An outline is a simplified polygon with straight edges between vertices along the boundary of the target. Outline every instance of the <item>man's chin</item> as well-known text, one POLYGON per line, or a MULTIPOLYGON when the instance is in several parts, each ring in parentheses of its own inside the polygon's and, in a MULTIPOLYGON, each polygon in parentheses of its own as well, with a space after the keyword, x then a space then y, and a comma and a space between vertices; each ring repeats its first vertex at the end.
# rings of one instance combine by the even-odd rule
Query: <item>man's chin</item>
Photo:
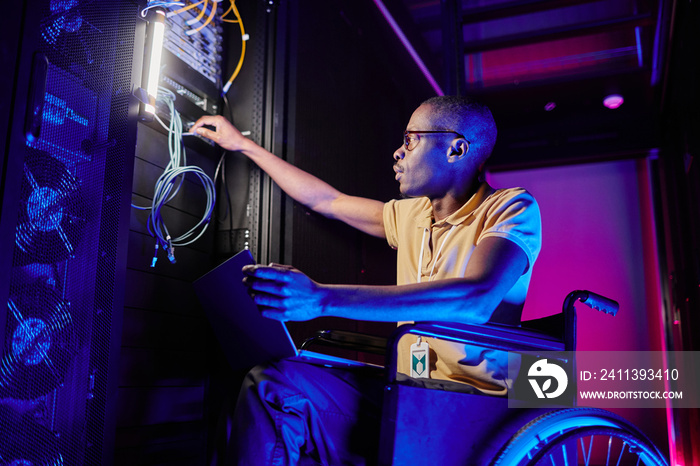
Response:
POLYGON ((412 193, 409 187, 408 187, 404 184, 400 184, 399 188, 400 194, 400 198, 403 199, 408 199, 420 197, 423 195, 419 193, 412 193))

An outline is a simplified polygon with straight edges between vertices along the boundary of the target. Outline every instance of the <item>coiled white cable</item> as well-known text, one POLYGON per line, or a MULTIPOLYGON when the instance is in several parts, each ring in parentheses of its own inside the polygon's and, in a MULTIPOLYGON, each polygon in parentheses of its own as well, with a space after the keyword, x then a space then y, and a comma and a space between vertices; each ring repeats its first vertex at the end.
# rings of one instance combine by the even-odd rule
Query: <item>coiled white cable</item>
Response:
POLYGON ((168 105, 170 116, 170 126, 166 125, 156 114, 155 119, 168 131, 168 144, 170 160, 164 171, 159 177, 155 185, 151 206, 137 206, 132 204, 132 207, 142 210, 151 210, 147 222, 147 229, 150 235, 156 238, 155 251, 151 266, 154 267, 157 261, 158 249, 162 247, 166 252, 170 262, 175 263, 174 248, 191 244, 200 238, 205 232, 210 222, 214 210, 216 199, 216 188, 214 182, 199 166, 186 166, 186 153, 182 140, 182 121, 179 113, 174 106, 176 95, 171 91, 160 86, 157 99, 168 105), (194 174, 198 178, 204 189, 207 196, 207 203, 201 219, 188 231, 177 237, 171 237, 170 233, 161 214, 162 208, 177 195, 187 174, 194 174))

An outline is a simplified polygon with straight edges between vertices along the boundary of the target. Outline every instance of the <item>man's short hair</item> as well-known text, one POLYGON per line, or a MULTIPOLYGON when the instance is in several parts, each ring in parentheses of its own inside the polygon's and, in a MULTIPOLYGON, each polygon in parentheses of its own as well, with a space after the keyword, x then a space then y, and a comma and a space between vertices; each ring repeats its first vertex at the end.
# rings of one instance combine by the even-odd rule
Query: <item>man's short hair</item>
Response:
POLYGON ((420 105, 430 105, 435 113, 436 118, 435 123, 441 127, 434 129, 446 129, 460 132, 470 143, 470 150, 481 164, 490 156, 496 141, 497 131, 495 122, 489 108, 483 104, 467 97, 459 96, 437 96, 426 100, 420 105))

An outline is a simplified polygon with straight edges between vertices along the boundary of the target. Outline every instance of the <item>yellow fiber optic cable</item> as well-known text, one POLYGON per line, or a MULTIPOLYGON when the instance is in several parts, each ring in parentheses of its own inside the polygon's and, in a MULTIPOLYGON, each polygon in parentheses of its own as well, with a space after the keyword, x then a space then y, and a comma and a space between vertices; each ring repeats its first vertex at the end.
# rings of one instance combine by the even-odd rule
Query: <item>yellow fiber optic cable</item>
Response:
POLYGON ((212 20, 215 15, 216 12, 218 7, 218 2, 214 1, 212 4, 211 10, 209 15, 204 23, 200 26, 198 28, 189 30, 184 33, 188 35, 188 36, 194 34, 198 32, 207 26, 212 20))
POLYGON ((229 13, 233 11, 233 3, 235 2, 231 2, 231 4, 226 12, 224 12, 221 16, 222 21, 232 23, 236 23, 239 21, 237 20, 230 20, 225 18, 229 13))
POLYGON ((191 25, 196 23, 200 21, 203 17, 206 11, 208 4, 208 0, 203 0, 204 5, 203 6, 200 12, 197 17, 194 18, 187 21, 186 22, 187 25, 191 25))
POLYGON ((184 12, 196 7, 201 4, 205 2, 207 0, 200 0, 199 2, 190 4, 190 5, 184 7, 172 12, 168 13, 167 17, 168 16, 173 16, 178 15, 184 12))
POLYGON ((241 70, 245 55, 246 47, 246 43, 249 37, 246 35, 242 19, 238 10, 235 4, 235 0, 231 0, 231 5, 230 9, 232 9, 239 25, 240 31, 241 31, 242 43, 241 55, 240 56, 239 61, 232 75, 223 88, 223 94, 225 95, 228 91, 232 83, 235 79, 241 70))

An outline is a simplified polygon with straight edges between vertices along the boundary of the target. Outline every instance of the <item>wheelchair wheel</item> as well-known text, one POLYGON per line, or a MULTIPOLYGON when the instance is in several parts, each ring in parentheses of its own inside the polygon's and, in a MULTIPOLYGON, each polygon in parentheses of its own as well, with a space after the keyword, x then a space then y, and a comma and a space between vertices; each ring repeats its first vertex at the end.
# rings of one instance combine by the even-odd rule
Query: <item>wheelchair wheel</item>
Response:
POLYGON ((604 410, 588 408, 575 408, 549 412, 533 420, 520 429, 504 446, 493 461, 491 466, 527 466, 544 465, 555 466, 592 465, 621 466, 626 465, 669 466, 659 450, 637 429, 623 418, 604 410))

